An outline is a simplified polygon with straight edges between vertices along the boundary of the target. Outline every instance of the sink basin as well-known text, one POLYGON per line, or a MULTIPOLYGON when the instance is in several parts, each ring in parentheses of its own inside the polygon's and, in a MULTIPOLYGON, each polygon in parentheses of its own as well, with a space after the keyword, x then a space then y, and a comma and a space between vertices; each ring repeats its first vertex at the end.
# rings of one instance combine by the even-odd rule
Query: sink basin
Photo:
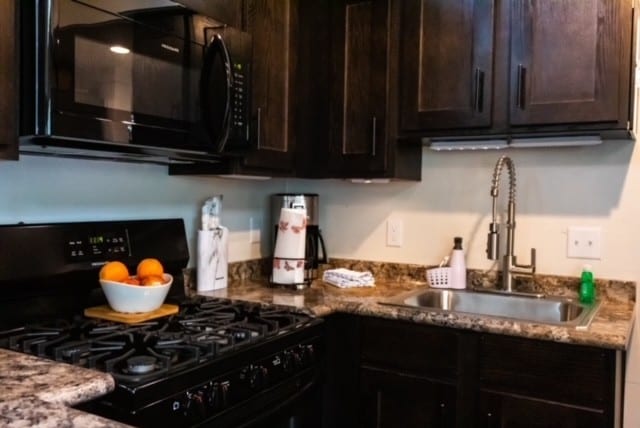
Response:
POLYGON ((421 289, 412 292, 403 294, 381 303, 430 311, 445 312, 455 312, 506 318, 517 321, 521 321, 568 326, 574 326, 579 329, 587 329, 601 303, 584 304, 570 298, 552 296, 540 298, 519 295, 499 294, 461 290, 435 289, 421 289))

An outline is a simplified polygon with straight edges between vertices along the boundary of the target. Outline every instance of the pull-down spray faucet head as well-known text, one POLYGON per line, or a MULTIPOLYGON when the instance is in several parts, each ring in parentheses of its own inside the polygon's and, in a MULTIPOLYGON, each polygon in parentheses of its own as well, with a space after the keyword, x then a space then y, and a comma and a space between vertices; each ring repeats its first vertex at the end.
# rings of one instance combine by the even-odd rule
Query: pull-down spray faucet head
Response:
POLYGON ((500 240, 499 225, 497 222, 497 200, 499 192, 500 177, 504 166, 506 165, 509 175, 509 218, 507 222, 507 227, 513 227, 514 219, 511 217, 514 215, 513 210, 515 199, 515 191, 516 183, 515 166, 511 158, 504 155, 499 158, 494 169, 490 194, 492 198, 492 221, 489 226, 489 230, 486 250, 488 259, 493 260, 498 260, 500 252, 499 247, 500 240))

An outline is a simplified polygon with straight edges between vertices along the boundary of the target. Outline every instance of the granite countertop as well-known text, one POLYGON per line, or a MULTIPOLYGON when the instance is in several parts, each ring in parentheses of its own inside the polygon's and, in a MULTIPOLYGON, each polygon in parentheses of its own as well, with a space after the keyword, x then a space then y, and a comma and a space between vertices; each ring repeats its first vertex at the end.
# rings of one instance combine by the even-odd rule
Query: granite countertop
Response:
POLYGON ((0 395, 0 427, 42 427, 115 428, 126 427, 126 425, 68 407, 109 393, 116 387, 113 378, 105 373, 43 359, 31 355, 0 349, 0 384, 2 388, 0 395))
MULTIPOLYGON (((602 304, 588 329, 580 330, 570 327, 511 320, 495 317, 457 313, 435 312, 380 304, 379 302, 407 291, 428 287, 426 282, 404 277, 396 280, 390 279, 379 280, 376 274, 376 287, 342 289, 318 280, 313 281, 309 288, 299 291, 269 287, 265 280, 233 280, 226 289, 200 293, 201 295, 268 304, 279 304, 305 309, 318 316, 323 316, 336 312, 341 312, 409 321, 419 323, 558 342, 621 350, 626 350, 629 344, 634 319, 635 297, 635 282, 598 280, 598 297, 602 304)), ((577 298, 577 278, 537 276, 537 288, 542 288, 547 295, 560 295, 577 298)), ((472 279, 474 286, 483 286, 487 279, 481 275, 472 279)))

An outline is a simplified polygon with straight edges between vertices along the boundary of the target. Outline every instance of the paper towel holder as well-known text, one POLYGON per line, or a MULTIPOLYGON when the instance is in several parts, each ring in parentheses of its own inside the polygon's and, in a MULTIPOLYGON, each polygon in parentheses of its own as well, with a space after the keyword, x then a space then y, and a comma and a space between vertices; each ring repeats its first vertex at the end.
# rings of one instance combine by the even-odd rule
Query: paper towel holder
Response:
POLYGON ((280 258, 272 257, 271 270, 269 277, 269 287, 281 287, 296 290, 302 290, 310 287, 311 283, 317 276, 317 270, 312 268, 313 264, 313 257, 307 257, 303 259, 289 258, 280 258), (278 282, 274 280, 274 269, 278 268, 291 269, 295 269, 299 263, 302 263, 303 277, 302 281, 296 281, 289 283, 278 282), (279 263, 279 267, 275 266, 279 263))

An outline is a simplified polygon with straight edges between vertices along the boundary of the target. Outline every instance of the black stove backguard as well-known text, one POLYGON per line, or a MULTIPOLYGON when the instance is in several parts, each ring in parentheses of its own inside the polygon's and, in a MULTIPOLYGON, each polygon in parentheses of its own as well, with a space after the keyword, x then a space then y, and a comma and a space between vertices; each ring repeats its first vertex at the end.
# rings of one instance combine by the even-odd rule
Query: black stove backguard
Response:
POLYGON ((144 258, 153 257, 161 260, 167 272, 172 274, 174 278, 168 301, 178 301, 184 297, 182 270, 188 263, 189 255, 183 219, 156 220, 105 221, 94 222, 0 225, 0 303, 3 309, 0 313, 0 324, 5 325, 17 325, 39 318, 46 319, 64 314, 79 314, 84 308, 106 302, 98 281, 99 268, 107 261, 118 260, 126 264, 131 272, 135 272, 136 265, 144 258))

